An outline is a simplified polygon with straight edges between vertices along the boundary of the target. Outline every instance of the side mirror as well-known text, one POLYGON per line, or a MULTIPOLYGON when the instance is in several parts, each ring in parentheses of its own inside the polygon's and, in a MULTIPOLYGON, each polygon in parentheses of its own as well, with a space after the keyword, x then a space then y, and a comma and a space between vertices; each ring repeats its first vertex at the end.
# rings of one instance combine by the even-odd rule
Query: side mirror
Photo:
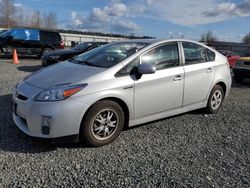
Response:
POLYGON ((138 73, 141 74, 154 74, 156 71, 156 67, 154 65, 146 63, 143 63, 139 65, 138 68, 138 73))

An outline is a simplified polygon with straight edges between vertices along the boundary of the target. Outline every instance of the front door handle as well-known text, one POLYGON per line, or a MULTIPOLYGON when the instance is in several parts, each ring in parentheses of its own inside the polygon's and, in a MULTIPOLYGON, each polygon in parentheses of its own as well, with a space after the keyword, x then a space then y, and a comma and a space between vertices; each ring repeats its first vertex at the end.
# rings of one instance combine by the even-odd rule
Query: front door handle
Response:
POLYGON ((178 81, 182 80, 182 76, 180 75, 176 75, 173 79, 174 81, 178 81))
POLYGON ((209 73, 211 73, 213 71, 211 67, 210 67, 208 68, 207 68, 206 72, 209 73))

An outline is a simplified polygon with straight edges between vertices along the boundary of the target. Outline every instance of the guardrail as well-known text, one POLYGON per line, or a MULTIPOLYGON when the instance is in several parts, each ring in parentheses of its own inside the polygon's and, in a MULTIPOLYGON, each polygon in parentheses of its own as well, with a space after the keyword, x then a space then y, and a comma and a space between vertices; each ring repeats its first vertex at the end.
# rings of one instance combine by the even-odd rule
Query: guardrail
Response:
POLYGON ((116 41, 125 40, 128 38, 108 37, 102 36, 86 35, 76 34, 60 33, 61 36, 63 41, 65 42, 65 46, 70 46, 83 42, 111 42, 116 41))

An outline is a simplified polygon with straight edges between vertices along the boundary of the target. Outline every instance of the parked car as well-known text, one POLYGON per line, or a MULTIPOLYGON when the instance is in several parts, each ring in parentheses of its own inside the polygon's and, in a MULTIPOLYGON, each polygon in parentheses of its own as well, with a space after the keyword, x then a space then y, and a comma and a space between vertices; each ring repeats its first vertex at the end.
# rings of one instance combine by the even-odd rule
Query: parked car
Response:
POLYGON ((9 30, 8 30, 0 34, 0 50, 2 54, 8 55, 12 54, 14 48, 17 49, 17 53, 19 54, 26 55, 36 55, 40 57, 46 52, 56 49, 64 48, 64 43, 59 33, 54 31, 49 31, 37 29, 18 28, 14 28, 9 30))
POLYGON ((34 137, 49 138, 69 138, 75 141, 79 138, 91 146, 102 146, 115 140, 126 125, 130 127, 137 125, 197 109, 205 108, 208 113, 217 113, 224 99, 228 95, 231 85, 231 79, 230 70, 225 57, 213 49, 202 44, 186 40, 128 40, 108 44, 89 51, 67 61, 44 68, 26 78, 17 85, 13 93, 13 118, 16 125, 26 134, 34 137))
POLYGON ((227 57, 230 68, 231 68, 235 65, 236 61, 240 58, 240 55, 235 52, 224 50, 219 50, 219 52, 223 54, 223 55, 227 57))
POLYGON ((236 83, 240 83, 244 81, 244 79, 249 78, 250 78, 250 57, 240 57, 242 58, 238 59, 234 67, 233 66, 234 79, 236 83))
POLYGON ((61 49, 49 52, 44 54, 41 59, 41 62, 43 66, 47 66, 53 64, 60 62, 58 61, 63 61, 71 58, 75 56, 90 50, 103 45, 107 44, 107 42, 84 42, 72 48, 68 49, 61 49))

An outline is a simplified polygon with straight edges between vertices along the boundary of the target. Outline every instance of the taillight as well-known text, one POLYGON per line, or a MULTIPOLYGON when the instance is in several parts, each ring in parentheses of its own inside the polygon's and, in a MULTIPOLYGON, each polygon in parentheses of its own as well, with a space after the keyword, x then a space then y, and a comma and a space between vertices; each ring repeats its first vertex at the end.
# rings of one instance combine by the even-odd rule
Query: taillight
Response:
POLYGON ((65 46, 65 45, 64 41, 61 41, 60 46, 60 48, 64 48, 65 46))

